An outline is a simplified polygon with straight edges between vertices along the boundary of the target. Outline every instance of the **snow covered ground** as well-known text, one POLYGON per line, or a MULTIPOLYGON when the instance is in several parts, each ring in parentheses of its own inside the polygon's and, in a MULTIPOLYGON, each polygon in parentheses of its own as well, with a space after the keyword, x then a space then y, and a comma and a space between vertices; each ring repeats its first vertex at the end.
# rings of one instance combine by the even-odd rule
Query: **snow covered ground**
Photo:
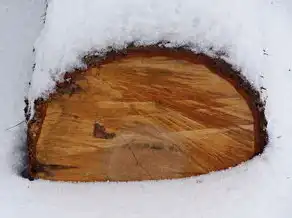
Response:
POLYGON ((88 0, 50 0, 46 25, 36 43, 36 69, 32 77, 32 85, 29 94, 31 100, 39 96, 52 88, 56 79, 65 71, 80 65, 80 56, 89 51, 106 49, 108 45, 120 48, 130 41, 149 44, 162 40, 170 40, 169 46, 180 44, 189 44, 194 51, 203 51, 212 55, 211 46, 216 50, 225 50, 228 54, 226 60, 241 69, 243 74, 258 88, 263 85, 267 90, 262 94, 267 101, 267 113, 270 142, 263 155, 233 169, 193 178, 169 181, 130 183, 106 183, 76 184, 39 181, 30 182, 17 176, 17 167, 20 160, 20 146, 25 133, 24 124, 8 131, 5 129, 23 120, 23 97, 27 92, 27 85, 31 76, 34 58, 32 52, 33 44, 42 26, 40 20, 44 7, 44 0, 1 0, 0 5, 0 95, 2 100, 0 130, 0 215, 5 218, 24 217, 84 217, 88 218, 105 217, 113 218, 156 217, 241 218, 292 218, 292 166, 290 134, 292 130, 292 54, 292 4, 287 0, 268 1, 264 0, 208 0, 204 1, 198 0, 108 0, 104 1, 88 0))

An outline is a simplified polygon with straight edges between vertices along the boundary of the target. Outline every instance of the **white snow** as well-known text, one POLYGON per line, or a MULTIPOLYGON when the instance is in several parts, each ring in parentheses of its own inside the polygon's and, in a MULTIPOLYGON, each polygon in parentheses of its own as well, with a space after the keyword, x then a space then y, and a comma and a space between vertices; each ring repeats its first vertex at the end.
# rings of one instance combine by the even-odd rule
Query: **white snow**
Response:
MULTIPOLYGON (((40 18, 44 9, 44 1, 34 0, 1 0, 0 5, 0 73, 1 77, 0 82, 1 107, 0 112, 1 119, 0 126, 0 137, 1 141, 0 146, 0 184, 4 181, 9 181, 7 177, 12 169, 12 165, 18 162, 11 159, 12 154, 11 151, 16 150, 15 145, 19 143, 24 131, 23 124, 21 129, 15 128, 9 131, 6 129, 24 120, 23 114, 24 102, 24 96, 27 95, 28 87, 28 83, 31 78, 32 71, 32 67, 34 60, 32 53, 34 43, 41 29, 41 23, 40 18)), ((4 194, 1 190, 0 195, 4 194)))
POLYGON ((228 53, 226 60, 242 70, 243 74, 258 88, 263 85, 267 90, 262 94, 267 101, 266 113, 269 123, 268 127, 270 142, 263 155, 232 169, 198 177, 168 181, 131 183, 103 183, 77 184, 40 181, 30 182, 16 175, 14 166, 19 162, 18 148, 25 131, 24 125, 10 131, 4 129, 23 120, 23 101, 33 62, 32 46, 41 26, 39 19, 44 9, 43 1, 31 0, 2 0, 0 4, 0 71, 1 75, 0 86, 2 101, 0 131, 1 146, 0 153, 0 211, 1 217, 71 217, 84 217, 88 218, 105 217, 113 218, 118 217, 154 217, 243 218, 292 218, 292 165, 290 137, 292 130, 292 68, 292 39, 292 4, 287 0, 218 0, 108 0, 104 1, 88 0, 50 0, 46 23, 36 43, 36 68, 32 78, 32 86, 28 94, 32 100, 51 91, 55 81, 65 72, 75 67, 83 67, 80 57, 89 51, 101 51, 110 46, 121 48, 134 39, 137 43, 150 44, 162 40, 172 41, 169 46, 180 44, 190 44, 194 51, 203 51, 211 55, 210 46, 228 53), (264 49, 269 55, 263 55, 264 49))

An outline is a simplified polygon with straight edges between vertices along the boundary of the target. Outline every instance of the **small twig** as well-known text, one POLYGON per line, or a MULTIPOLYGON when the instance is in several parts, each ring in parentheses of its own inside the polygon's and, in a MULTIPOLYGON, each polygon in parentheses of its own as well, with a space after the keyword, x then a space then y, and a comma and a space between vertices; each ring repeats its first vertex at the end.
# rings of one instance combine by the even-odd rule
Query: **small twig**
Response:
POLYGON ((263 49, 263 55, 268 56, 269 56, 269 55, 266 49, 263 49))
POLYGON ((6 129, 4 130, 6 131, 10 130, 20 125, 26 121, 24 120, 20 122, 13 126, 6 129))

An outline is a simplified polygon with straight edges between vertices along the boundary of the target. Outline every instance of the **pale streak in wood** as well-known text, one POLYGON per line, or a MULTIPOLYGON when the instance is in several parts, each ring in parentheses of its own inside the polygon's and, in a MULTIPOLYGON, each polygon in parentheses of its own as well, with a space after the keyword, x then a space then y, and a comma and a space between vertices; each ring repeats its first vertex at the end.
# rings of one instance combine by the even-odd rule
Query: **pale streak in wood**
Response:
POLYGON ((36 148, 36 156, 38 161, 44 164, 53 164, 77 167, 72 169, 52 170, 49 175, 38 173, 37 177, 53 180, 76 181, 103 181, 107 180, 118 181, 175 178, 201 174, 233 166, 252 157, 255 151, 254 144, 253 117, 245 101, 229 83, 218 76, 210 72, 205 66, 197 65, 184 61, 169 59, 165 57, 132 57, 105 65, 100 69, 94 68, 89 70, 77 82, 85 91, 71 95, 64 95, 50 102, 40 136, 36 148), (92 137, 93 125, 95 121, 105 126, 107 132, 116 132, 116 137, 112 139, 99 139, 92 137))

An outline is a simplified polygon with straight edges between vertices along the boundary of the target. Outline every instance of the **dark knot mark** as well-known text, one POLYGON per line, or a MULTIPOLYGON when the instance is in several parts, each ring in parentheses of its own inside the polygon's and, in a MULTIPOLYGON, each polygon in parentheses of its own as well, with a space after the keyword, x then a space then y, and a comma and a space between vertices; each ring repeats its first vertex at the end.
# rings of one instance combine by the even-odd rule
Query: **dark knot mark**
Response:
POLYGON ((104 139, 111 139, 115 137, 117 135, 114 133, 110 133, 106 132, 106 131, 105 127, 96 122, 95 121, 94 127, 94 131, 93 133, 94 137, 104 139))
MULTIPOLYGON (((51 171, 66 170, 71 169, 75 169, 79 167, 73 166, 69 166, 57 164, 44 164, 38 161, 35 162, 32 168, 32 172, 35 174, 42 173, 44 173, 45 176, 49 176, 50 177, 54 176, 54 173, 51 171)), ((37 176, 36 177, 29 179, 32 180, 33 180, 38 177, 37 176)))

